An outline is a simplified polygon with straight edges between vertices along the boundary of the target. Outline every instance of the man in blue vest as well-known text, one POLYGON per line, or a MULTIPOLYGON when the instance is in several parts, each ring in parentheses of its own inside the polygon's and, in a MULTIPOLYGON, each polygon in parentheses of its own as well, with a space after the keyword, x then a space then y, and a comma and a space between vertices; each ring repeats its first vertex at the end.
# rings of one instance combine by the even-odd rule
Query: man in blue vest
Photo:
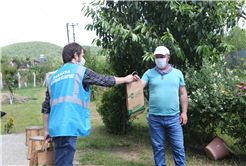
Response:
POLYGON ((182 126, 186 124, 188 119, 187 116, 188 99, 183 76, 182 72, 180 70, 173 68, 171 64, 167 64, 170 58, 170 53, 168 49, 164 46, 160 46, 156 48, 154 53, 156 66, 153 68, 146 71, 141 79, 143 87, 144 88, 148 83, 150 92, 149 99, 149 118, 148 116, 149 129, 151 140, 154 157, 156 166, 166 166, 165 161, 165 132, 168 134, 172 149, 173 156, 176 166, 185 166, 185 156, 183 135, 182 126), (180 116, 179 100, 179 96, 180 97, 182 108, 182 112, 180 116))
POLYGON ((72 166, 75 151, 77 143, 77 136, 82 137, 89 136, 91 128, 90 117, 90 84, 110 87, 124 83, 128 83, 139 80, 139 78, 136 74, 135 76, 129 75, 125 77, 104 76, 96 73, 89 69, 77 64, 79 64, 83 58, 85 51, 78 43, 70 43, 63 48, 62 56, 64 64, 48 81, 48 86, 45 100, 42 105, 44 132, 44 140, 51 141, 51 137, 55 144, 55 166, 72 166))

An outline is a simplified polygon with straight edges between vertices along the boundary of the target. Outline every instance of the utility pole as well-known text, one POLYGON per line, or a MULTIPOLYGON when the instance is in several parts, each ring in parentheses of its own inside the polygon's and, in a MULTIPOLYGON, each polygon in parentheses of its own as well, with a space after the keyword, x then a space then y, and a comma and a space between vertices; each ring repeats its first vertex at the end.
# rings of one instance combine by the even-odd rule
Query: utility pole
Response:
POLYGON ((68 27, 69 23, 66 24, 67 29, 67 33, 68 43, 70 43, 69 40, 69 31, 68 27))
POLYGON ((67 31, 68 43, 70 43, 69 40, 69 31, 68 26, 72 26, 73 28, 73 39, 75 43, 75 35, 74 30, 74 26, 78 26, 78 23, 74 24, 73 22, 72 25, 69 25, 69 23, 66 24, 67 28, 67 31))
POLYGON ((75 35, 74 30, 74 26, 78 26, 78 23, 74 24, 73 22, 72 25, 68 25, 73 27, 73 39, 75 43, 75 35))

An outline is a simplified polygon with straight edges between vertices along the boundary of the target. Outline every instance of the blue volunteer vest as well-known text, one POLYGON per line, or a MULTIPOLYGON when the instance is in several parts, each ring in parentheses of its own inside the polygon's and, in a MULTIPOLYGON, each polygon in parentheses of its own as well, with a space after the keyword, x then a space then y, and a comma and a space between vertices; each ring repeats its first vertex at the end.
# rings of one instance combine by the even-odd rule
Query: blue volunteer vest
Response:
POLYGON ((86 68, 72 63, 67 63, 62 67, 52 76, 48 82, 48 89, 50 96, 50 100, 51 112, 50 110, 48 129, 51 137, 64 136, 77 136, 82 137, 89 136, 91 128, 90 115, 89 108, 90 110, 90 88, 89 84, 84 90, 82 82, 86 68))

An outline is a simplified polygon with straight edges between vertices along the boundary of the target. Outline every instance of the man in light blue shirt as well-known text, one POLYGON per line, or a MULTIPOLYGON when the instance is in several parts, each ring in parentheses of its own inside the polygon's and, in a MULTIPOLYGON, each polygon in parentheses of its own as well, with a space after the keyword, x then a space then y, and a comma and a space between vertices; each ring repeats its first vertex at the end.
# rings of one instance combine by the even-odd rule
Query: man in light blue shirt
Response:
POLYGON ((150 89, 149 106, 149 116, 148 121, 151 140, 155 161, 156 166, 166 166, 165 161, 165 131, 168 135, 171 143, 174 161, 176 166, 185 166, 185 156, 183 134, 182 126, 186 124, 188 119, 187 116, 188 99, 183 76, 182 72, 180 70, 173 68, 171 64, 167 64, 170 58, 170 53, 168 49, 164 46, 160 46, 156 48, 154 53, 156 66, 153 68, 145 72, 141 80, 142 82, 143 88, 148 84, 150 89), (180 97, 182 108, 182 112, 180 116, 179 101, 179 96, 180 97))

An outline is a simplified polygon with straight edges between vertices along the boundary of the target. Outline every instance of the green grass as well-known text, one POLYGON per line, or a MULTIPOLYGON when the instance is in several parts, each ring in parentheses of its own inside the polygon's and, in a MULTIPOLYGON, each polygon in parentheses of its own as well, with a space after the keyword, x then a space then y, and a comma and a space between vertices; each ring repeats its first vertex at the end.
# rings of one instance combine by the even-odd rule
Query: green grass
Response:
MULTIPOLYGON (((42 102, 44 101, 45 97, 45 92, 47 88, 45 87, 38 87, 40 88, 20 89, 15 90, 15 93, 24 97, 29 98, 39 98, 36 100, 30 100, 25 102, 19 103, 13 102, 13 104, 5 104, 1 105, 1 111, 8 113, 8 117, 12 116, 14 119, 14 126, 12 130, 13 133, 21 133, 25 132, 25 128, 29 126, 43 126, 42 116, 41 112, 42 106, 42 102)), ((1 118, 1 124, 2 124, 6 123, 7 119, 7 118, 6 114, 5 116, 1 118)), ((9 92, 7 91, 1 91, 1 93, 5 92, 9 92)), ((3 133, 3 132, 4 131, 0 132, 3 133)))
MULTIPOLYGON (((106 128, 103 123, 100 116, 96 111, 96 106, 99 102, 100 98, 97 98, 91 102, 91 123, 92 127, 90 137, 78 137, 77 148, 76 154, 77 153, 81 155, 75 159, 80 162, 80 165, 92 165, 119 166, 154 166, 154 161, 150 139, 148 125, 145 117, 147 112, 140 114, 136 119, 132 121, 131 127, 131 131, 124 135, 115 135, 107 133, 106 128)), ((44 101, 46 88, 38 87, 40 88, 35 88, 16 90, 16 94, 31 98, 38 98, 38 100, 33 100, 21 103, 8 104, 2 105, 2 111, 7 112, 9 116, 13 116, 15 121, 13 133, 21 133, 25 132, 25 127, 32 126, 42 126, 42 113, 41 115, 42 102, 44 101)), ((186 147, 186 165, 189 166, 225 166, 227 165, 240 166, 233 158, 229 157, 216 161, 212 161, 205 155, 201 155, 193 153, 188 149, 186 147)), ((166 164, 169 166, 173 166, 175 165, 173 160, 171 147, 168 138, 166 144, 166 164)), ((235 141, 225 135, 219 135, 228 142, 232 143, 235 141)), ((1 124, 6 123, 6 115, 1 120, 1 124)))

